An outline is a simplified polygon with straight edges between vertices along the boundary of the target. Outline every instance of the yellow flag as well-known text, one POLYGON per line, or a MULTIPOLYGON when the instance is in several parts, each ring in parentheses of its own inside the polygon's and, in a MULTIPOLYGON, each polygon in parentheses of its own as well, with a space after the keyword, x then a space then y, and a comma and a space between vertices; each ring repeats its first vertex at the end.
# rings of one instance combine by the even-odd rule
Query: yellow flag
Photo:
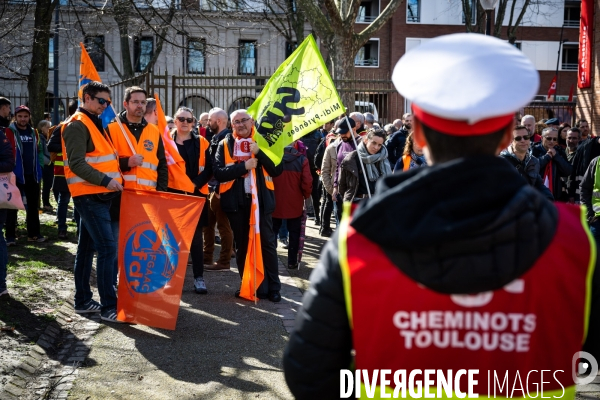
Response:
POLYGON ((284 151, 284 147, 321 126, 344 112, 344 107, 322 58, 313 36, 309 35, 302 43, 279 67, 269 80, 261 93, 253 104, 249 107, 248 112, 257 122, 257 130, 260 135, 256 135, 255 139, 261 148, 276 164, 280 164, 284 151))

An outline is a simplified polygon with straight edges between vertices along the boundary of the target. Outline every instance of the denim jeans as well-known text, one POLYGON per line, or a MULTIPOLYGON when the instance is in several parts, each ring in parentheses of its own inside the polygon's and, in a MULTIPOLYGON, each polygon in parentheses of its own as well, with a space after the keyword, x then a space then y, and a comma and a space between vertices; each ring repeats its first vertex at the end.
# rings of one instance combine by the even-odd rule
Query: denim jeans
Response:
POLYGON ((597 248, 600 244, 600 219, 597 220, 589 224, 590 231, 596 242, 597 248))
POLYGON ((115 254, 116 254, 114 263, 112 283, 115 287, 117 286, 118 272, 118 251, 119 231, 119 227, 120 221, 113 221, 115 220, 111 221, 111 227, 117 251, 115 254))
POLYGON ((58 225, 58 232, 67 231, 67 219, 68 205, 70 201, 71 195, 69 191, 54 191, 54 194, 57 198, 58 207, 57 208, 56 214, 58 225))
POLYGON ((7 209, 0 209, 0 292, 3 292, 7 287, 6 281, 7 271, 7 263, 8 259, 7 252, 7 247, 6 243, 2 229, 5 223, 7 215, 7 209))
POLYGON ((113 285, 115 259, 117 252, 116 240, 114 239, 109 210, 112 201, 101 201, 96 194, 73 197, 74 204, 80 215, 81 221, 80 225, 78 246, 75 261, 74 275, 75 283, 75 307, 80 307, 92 298, 92 293, 89 282, 92 266, 94 248, 97 252, 97 285, 103 312, 116 307, 116 297, 113 285))

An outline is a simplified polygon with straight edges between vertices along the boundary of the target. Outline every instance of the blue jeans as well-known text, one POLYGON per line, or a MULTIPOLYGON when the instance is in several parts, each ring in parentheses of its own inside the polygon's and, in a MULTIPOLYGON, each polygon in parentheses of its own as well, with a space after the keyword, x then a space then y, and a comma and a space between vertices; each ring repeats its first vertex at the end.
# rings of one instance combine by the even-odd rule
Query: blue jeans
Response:
MULTIPOLYGON (((118 250, 119 230, 119 221, 111 221, 111 228, 113 233, 113 237, 115 241, 117 250, 118 250)), ((118 254, 116 253, 114 264, 112 282, 113 286, 117 287, 118 269, 118 254)))
POLYGON ((7 247, 5 239, 2 230, 6 220, 7 214, 7 209, 0 209, 0 292, 3 292, 7 287, 6 281, 7 271, 7 263, 8 259, 7 252, 7 247))
POLYGON ((80 215, 81 220, 79 232, 79 238, 74 270, 75 288, 75 308, 80 307, 92 298, 92 293, 89 282, 92 266, 94 250, 97 250, 97 285, 103 312, 116 307, 116 296, 113 286, 114 266, 117 249, 116 242, 113 235, 109 210, 112 201, 101 201, 97 195, 84 195, 73 198, 74 204, 80 215))
POLYGON ((58 232, 67 231, 67 219, 68 205, 70 201, 71 195, 69 191, 55 191, 54 193, 57 198, 58 207, 57 208, 56 215, 58 223, 58 232))
POLYGON ((596 242, 597 248, 600 244, 600 219, 597 220, 589 224, 590 231, 596 242))

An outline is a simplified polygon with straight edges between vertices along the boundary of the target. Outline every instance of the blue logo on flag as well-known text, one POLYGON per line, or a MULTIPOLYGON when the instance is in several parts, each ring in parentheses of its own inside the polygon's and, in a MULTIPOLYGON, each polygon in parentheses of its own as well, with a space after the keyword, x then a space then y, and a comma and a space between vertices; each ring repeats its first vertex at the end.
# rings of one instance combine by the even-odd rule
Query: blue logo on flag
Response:
POLYGON ((154 147, 154 145, 152 141, 147 139, 143 142, 144 148, 144 149, 148 151, 152 151, 154 147))
POLYGON ((124 256, 125 269, 128 286, 137 293, 151 293, 164 287, 173 277, 177 269, 179 252, 179 246, 172 232, 167 225, 160 229, 158 234, 153 228, 149 221, 134 227, 128 234, 126 241, 124 256))

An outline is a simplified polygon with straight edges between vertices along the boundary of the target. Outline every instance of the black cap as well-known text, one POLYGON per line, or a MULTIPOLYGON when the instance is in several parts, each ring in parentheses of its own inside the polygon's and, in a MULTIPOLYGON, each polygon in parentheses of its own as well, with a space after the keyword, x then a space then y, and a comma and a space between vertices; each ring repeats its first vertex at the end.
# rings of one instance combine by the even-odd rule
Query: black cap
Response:
POLYGON ((349 121, 350 123, 350 127, 353 128, 355 127, 355 123, 353 119, 351 118, 347 118, 342 121, 338 127, 335 132, 337 134, 343 134, 347 133, 350 129, 348 126, 346 121, 349 121))

